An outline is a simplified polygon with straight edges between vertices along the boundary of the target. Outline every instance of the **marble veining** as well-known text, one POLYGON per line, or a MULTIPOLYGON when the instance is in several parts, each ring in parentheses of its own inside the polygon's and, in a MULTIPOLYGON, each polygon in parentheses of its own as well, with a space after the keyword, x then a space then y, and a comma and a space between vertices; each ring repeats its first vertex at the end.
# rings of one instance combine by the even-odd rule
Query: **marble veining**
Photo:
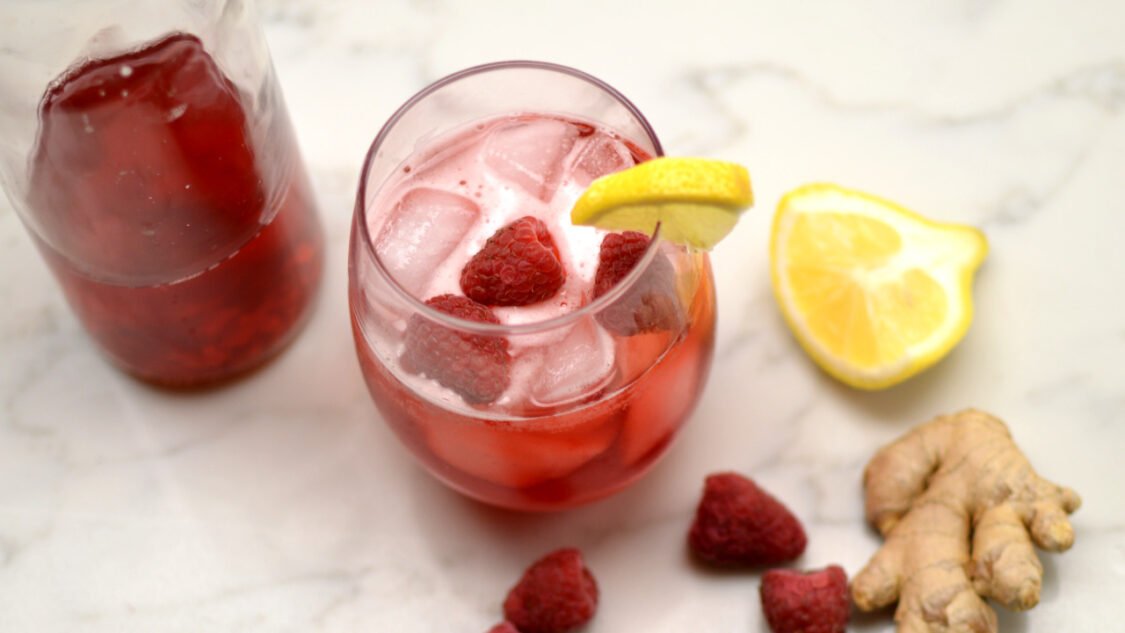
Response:
MULTIPOLYGON (((1004 417, 1040 474, 1078 489, 1086 503, 1073 518, 1078 543, 1065 555, 1044 555, 1043 603, 1028 614, 1000 613, 1003 633, 1116 630, 1125 616, 1125 499, 1120 492, 1125 426, 1125 258, 1118 243, 1125 232, 1121 188, 1125 151, 1125 5, 1116 2, 1068 3, 1057 0, 778 2, 519 3, 508 0, 390 0, 386 2, 261 0, 266 33, 320 204, 330 246, 326 282, 309 328, 274 364, 229 386, 194 394, 172 394, 140 385, 107 366, 84 336, 6 199, 0 202, 0 632, 377 631, 421 632, 484 631, 499 619, 503 594, 531 559, 564 543, 582 547, 602 587, 602 605, 588 632, 766 631, 757 602, 758 574, 711 572, 692 562, 682 546, 704 475, 723 468, 745 471, 788 503, 809 529, 810 545, 799 566, 842 565, 854 575, 880 544, 864 522, 860 478, 875 447, 933 415, 974 405, 1004 417), (354 192, 363 155, 383 122, 403 100, 434 79, 474 63, 535 57, 583 68, 620 88, 647 114, 671 154, 708 155, 744 162, 752 171, 758 204, 713 256, 720 303, 717 355, 710 381, 694 418, 665 460, 635 487, 607 501, 558 515, 519 515, 483 507, 448 491, 418 468, 379 420, 359 376, 346 315, 346 250, 354 192), (773 206, 786 189, 820 179, 871 190, 931 216, 982 226, 992 247, 976 285, 976 321, 963 343, 942 363, 899 387, 880 393, 855 392, 817 371, 789 335, 773 302, 768 279, 768 240, 773 206)), ((888 613, 857 616, 850 631, 892 632, 888 613)))

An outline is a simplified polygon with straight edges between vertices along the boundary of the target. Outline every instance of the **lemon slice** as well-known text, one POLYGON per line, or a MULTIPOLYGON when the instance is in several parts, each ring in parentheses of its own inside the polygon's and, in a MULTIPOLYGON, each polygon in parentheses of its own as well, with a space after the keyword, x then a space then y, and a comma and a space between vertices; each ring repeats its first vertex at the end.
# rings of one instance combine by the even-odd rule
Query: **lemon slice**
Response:
POLYGON ((771 271, 774 293, 785 318, 799 342, 820 367, 846 384, 863 389, 880 389, 896 384, 939 361, 963 338, 972 318, 971 282, 988 249, 984 235, 973 227, 935 222, 892 203, 867 194, 828 184, 813 184, 796 189, 780 200, 773 224, 771 242, 771 271))
POLYGON ((570 215, 574 224, 595 226, 609 230, 632 230, 651 233, 659 222, 663 239, 708 251, 732 230, 741 212, 753 204, 749 173, 741 165, 717 160, 679 157, 660 157, 595 180, 576 202, 570 215))

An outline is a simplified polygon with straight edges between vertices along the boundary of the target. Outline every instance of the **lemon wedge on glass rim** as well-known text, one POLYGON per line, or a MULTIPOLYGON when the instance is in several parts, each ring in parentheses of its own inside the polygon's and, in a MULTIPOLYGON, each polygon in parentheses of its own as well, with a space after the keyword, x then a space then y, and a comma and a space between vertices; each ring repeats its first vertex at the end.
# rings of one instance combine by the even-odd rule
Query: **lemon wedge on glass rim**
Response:
POLYGON ((753 198, 748 171, 742 165, 711 159, 676 157, 659 157, 595 180, 577 200, 571 211, 571 222, 580 225, 590 225, 609 230, 632 230, 651 234, 658 223, 661 227, 661 239, 691 246, 703 250, 709 250, 732 230, 742 212, 751 206, 753 198))
POLYGON ((772 285, 779 307, 799 343, 821 368, 848 385, 863 389, 880 389, 899 383, 939 361, 962 339, 971 322, 973 310, 971 291, 973 276, 989 251, 984 235, 975 227, 935 222, 879 197, 829 184, 812 184, 790 191, 779 203, 772 226, 770 253, 772 285))

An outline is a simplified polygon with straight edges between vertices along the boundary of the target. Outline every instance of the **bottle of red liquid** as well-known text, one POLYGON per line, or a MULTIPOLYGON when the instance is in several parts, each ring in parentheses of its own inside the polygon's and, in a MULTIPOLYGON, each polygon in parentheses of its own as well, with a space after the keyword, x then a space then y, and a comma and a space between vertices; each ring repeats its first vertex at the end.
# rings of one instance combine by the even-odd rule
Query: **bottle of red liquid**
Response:
POLYGON ((310 187, 260 33, 243 8, 235 16, 223 11, 193 31, 174 28, 136 42, 114 30, 96 32, 82 52, 44 87, 36 107, 35 131, 24 160, 25 172, 4 173, 10 195, 79 319, 112 361, 143 380, 181 387, 217 381, 252 369, 279 351, 293 336, 307 316, 322 274, 323 238, 310 187))

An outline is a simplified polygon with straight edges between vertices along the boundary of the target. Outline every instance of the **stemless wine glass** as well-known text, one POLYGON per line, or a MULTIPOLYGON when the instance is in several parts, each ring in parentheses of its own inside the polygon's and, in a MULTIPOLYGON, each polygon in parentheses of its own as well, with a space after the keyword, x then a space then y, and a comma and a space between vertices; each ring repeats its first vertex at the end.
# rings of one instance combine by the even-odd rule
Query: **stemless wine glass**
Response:
MULTIPOLYGON (((384 242, 403 236, 399 215, 407 197, 422 194, 410 187, 423 155, 456 161, 466 145, 464 130, 517 126, 516 139, 528 125, 575 126, 567 140, 600 131, 639 161, 661 154, 660 142, 637 108, 608 84, 572 68, 538 62, 512 61, 473 67, 439 80, 408 100, 385 125, 369 149, 359 184, 350 243, 349 292, 354 338, 363 375, 381 415, 411 452, 435 477, 466 495, 494 505, 523 510, 554 510, 589 502, 620 490, 646 472, 667 448, 696 403, 707 376, 713 352, 716 296, 707 255, 652 237, 635 266, 605 294, 585 293, 580 304, 541 320, 527 319, 497 323, 446 313, 418 294, 416 279, 434 271, 409 271, 384 242), (485 384, 481 391, 448 388, 450 371, 485 384), (496 375, 504 378, 499 388, 487 393, 496 375), (418 360, 418 345, 423 346, 425 364, 418 360)), ((560 159, 561 178, 568 179, 578 160, 569 154, 560 159)), ((572 271, 593 269, 599 262, 566 262, 572 271)), ((415 242, 425 243, 424 226, 406 234, 415 242)), ((426 189, 428 197, 460 195, 426 189)), ((506 308, 505 314, 519 314, 520 308, 506 308)))

